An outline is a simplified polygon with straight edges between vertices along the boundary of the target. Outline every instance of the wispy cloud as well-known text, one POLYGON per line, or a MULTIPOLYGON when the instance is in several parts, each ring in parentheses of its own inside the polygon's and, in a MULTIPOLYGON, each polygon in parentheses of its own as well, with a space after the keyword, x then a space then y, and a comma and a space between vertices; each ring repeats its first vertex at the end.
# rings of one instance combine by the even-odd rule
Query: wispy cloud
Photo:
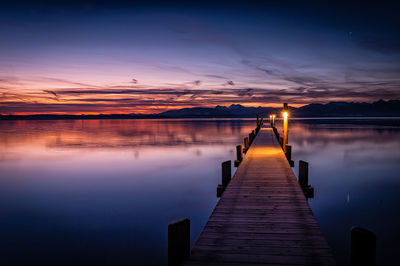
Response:
POLYGON ((57 97, 57 93, 53 91, 49 90, 43 90, 43 92, 51 94, 57 97))

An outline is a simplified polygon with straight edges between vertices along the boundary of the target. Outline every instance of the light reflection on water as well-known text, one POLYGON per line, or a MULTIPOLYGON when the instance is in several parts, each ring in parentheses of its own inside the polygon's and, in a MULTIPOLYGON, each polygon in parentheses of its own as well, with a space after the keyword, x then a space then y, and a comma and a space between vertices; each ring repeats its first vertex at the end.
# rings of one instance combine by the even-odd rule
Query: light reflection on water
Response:
POLYGON ((398 225, 400 221, 400 215, 397 207, 400 202, 400 127, 396 126, 399 121, 388 122, 382 127, 382 121, 354 121, 353 125, 346 121, 342 121, 342 124, 331 124, 339 121, 293 120, 290 125, 289 139, 293 152, 292 156, 296 161, 295 173, 297 174, 298 159, 302 159, 310 163, 309 181, 316 190, 314 199, 308 200, 323 232, 326 237, 336 256, 338 265, 346 265, 349 260, 350 230, 351 226, 362 226, 376 233, 377 237, 377 257, 378 265, 396 265, 396 254, 400 249, 400 245, 397 240, 400 236, 398 225))
MULTIPOLYGON (((0 126, 0 226, 0 265, 7 261, 18 265, 22 262, 63 262, 67 265, 81 263, 117 265, 129 263, 158 265, 166 263, 166 227, 169 221, 188 216, 192 222, 192 243, 198 235, 216 203, 216 186, 220 181, 220 162, 235 158, 234 149, 255 126, 255 120, 246 120, 79 120, 57 121, 1 121, 0 126)), ((396 241, 400 236, 396 227, 400 220, 397 205, 400 201, 398 173, 400 169, 400 127, 376 125, 372 123, 340 124, 324 121, 299 120, 289 122, 289 142, 292 146, 293 158, 296 162, 295 173, 299 158, 310 163, 310 183, 316 188, 315 199, 310 200, 311 207, 340 264, 347 260, 349 230, 352 225, 362 225, 378 234, 378 260, 386 265, 400 248, 396 241)))

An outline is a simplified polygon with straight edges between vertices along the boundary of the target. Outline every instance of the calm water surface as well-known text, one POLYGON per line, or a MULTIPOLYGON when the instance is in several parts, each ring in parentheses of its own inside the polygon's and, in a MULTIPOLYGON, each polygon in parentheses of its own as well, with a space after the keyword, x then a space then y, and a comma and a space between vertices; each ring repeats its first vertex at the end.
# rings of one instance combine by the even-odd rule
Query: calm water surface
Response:
MULTIPOLYGON (((235 158, 234 149, 255 126, 255 120, 114 120, 0 121, 0 265, 64 264, 127 265, 165 265, 167 253, 167 223, 185 216, 192 221, 192 244, 200 232, 217 201, 216 186, 220 181, 220 162, 235 158)), ((298 120, 290 122, 289 142, 293 147, 293 156, 297 166, 299 158, 310 163, 310 183, 316 188, 315 199, 310 200, 311 207, 340 264, 344 264, 348 259, 349 233, 351 226, 361 225, 375 232, 378 237, 378 260, 381 265, 395 265, 396 252, 400 250, 398 225, 400 221, 398 206, 400 202, 400 128, 389 123, 332 123, 332 121, 298 120)))

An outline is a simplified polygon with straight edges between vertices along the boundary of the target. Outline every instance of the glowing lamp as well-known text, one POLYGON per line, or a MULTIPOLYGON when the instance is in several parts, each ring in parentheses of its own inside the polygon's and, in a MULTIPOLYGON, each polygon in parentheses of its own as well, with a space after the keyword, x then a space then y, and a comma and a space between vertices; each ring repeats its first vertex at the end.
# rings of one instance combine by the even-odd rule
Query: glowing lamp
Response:
POLYGON ((283 116, 286 120, 288 116, 288 112, 283 112, 283 116))

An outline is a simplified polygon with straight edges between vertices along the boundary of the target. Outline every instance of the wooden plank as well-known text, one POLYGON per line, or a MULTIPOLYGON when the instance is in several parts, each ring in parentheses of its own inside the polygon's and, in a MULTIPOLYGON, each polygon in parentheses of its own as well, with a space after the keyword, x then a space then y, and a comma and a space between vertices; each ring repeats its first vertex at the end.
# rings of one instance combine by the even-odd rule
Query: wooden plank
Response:
POLYGON ((287 160, 275 137, 271 128, 262 128, 254 140, 229 184, 220 199, 192 249, 190 258, 183 265, 309 265, 334 265, 335 262, 330 249, 323 235, 307 201, 287 160))

